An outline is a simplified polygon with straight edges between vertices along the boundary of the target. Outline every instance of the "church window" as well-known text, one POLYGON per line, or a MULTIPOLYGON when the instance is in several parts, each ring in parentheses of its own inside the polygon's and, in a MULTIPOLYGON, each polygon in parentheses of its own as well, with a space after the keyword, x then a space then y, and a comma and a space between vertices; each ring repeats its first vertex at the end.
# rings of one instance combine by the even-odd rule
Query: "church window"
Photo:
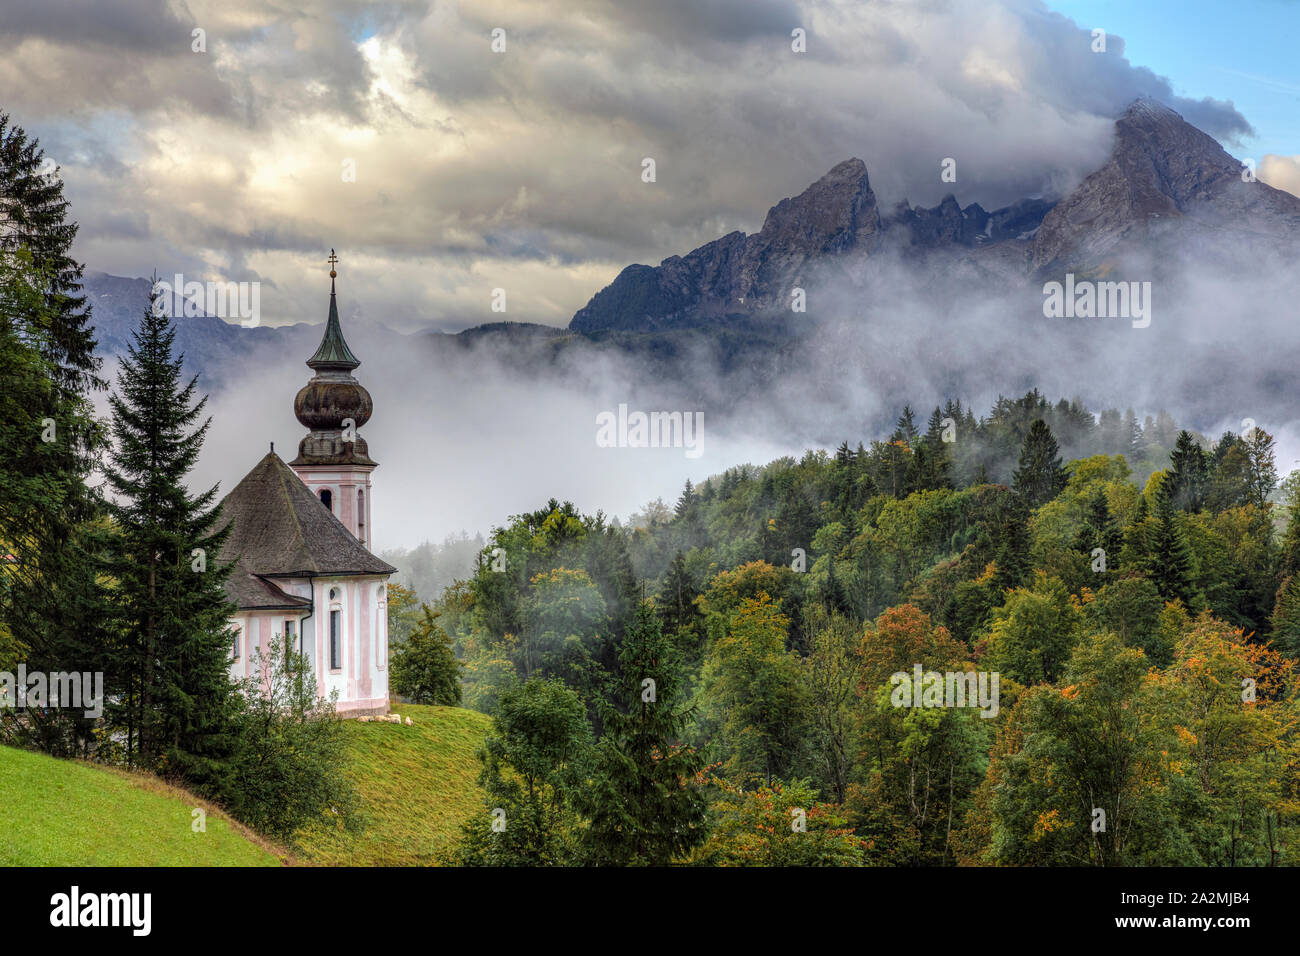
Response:
POLYGON ((319 494, 321 502, 332 512, 332 492, 328 489, 321 489, 319 494))
POLYGON ((341 669, 341 636, 340 632, 341 616, 341 610, 336 608, 330 610, 330 654, 331 668, 336 670, 341 669))
POLYGON ((232 659, 237 662, 240 658, 241 646, 241 639, 242 633, 240 627, 236 626, 234 633, 232 652, 232 659))
POLYGON ((365 526, 365 498, 363 489, 358 489, 357 496, 357 510, 358 514, 357 521, 358 532, 357 537, 361 544, 366 545, 365 526))
POLYGON ((296 653, 301 653, 301 645, 295 640, 296 634, 296 620, 289 619, 284 621, 284 634, 286 658, 286 665, 289 661, 289 655, 296 653))

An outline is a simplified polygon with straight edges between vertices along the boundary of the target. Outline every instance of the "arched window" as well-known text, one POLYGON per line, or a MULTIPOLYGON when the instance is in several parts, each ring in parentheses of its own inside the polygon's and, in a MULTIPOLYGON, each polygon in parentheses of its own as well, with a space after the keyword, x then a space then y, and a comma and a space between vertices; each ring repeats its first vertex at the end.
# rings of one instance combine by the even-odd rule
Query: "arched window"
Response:
POLYGON ((331 605, 329 612, 329 637, 330 669, 335 670, 341 670, 342 663, 341 607, 338 606, 339 592, 338 588, 332 588, 329 593, 329 598, 331 605))
POLYGON ((321 501, 332 513, 332 492, 328 489, 321 489, 319 495, 321 501))
POLYGON ((365 522, 365 498, 363 489, 358 489, 357 494, 357 526, 358 530, 357 537, 361 544, 366 545, 365 522))

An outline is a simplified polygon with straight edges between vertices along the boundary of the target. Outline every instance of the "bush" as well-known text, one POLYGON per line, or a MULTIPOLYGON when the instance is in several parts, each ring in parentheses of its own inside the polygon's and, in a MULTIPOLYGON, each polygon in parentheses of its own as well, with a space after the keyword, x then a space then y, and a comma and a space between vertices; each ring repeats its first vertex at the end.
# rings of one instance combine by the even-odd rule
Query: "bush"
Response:
POLYGON ((305 657, 285 648, 282 641, 274 639, 270 655, 254 651, 253 671, 261 677, 242 680, 243 702, 236 715, 237 733, 227 792, 221 795, 233 816, 261 832, 288 842, 296 831, 312 822, 339 823, 351 830, 359 827, 358 796, 345 775, 348 764, 346 739, 341 718, 335 713, 336 691, 327 699, 317 696, 314 674, 305 657))
POLYGON ((462 701, 461 666, 454 654, 451 639, 436 621, 438 614, 426 604, 422 604, 423 619, 413 627, 404 644, 394 652, 391 667, 392 690, 414 703, 450 706, 458 706, 462 701))

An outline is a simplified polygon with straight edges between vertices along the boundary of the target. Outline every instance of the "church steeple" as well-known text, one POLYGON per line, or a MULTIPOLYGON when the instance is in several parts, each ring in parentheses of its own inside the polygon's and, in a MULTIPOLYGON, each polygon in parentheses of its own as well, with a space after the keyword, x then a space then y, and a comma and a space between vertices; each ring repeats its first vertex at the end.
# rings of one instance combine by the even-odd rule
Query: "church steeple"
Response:
POLYGON ((359 465, 373 467, 376 463, 369 457, 366 442, 356 431, 371 418, 373 407, 371 396, 351 373, 361 364, 344 340, 338 312, 335 283, 337 258, 331 249, 331 289, 326 327, 319 348, 306 363, 316 373, 297 394, 294 405, 295 414, 299 421, 311 431, 300 443, 298 457, 290 464, 295 467, 306 465, 359 465))
POLYGON ((337 307, 335 284, 337 257, 332 248, 329 260, 331 265, 331 288, 328 317, 325 333, 316 352, 305 364, 318 371, 327 370, 340 370, 349 371, 358 367, 360 362, 351 351, 343 337, 337 307))

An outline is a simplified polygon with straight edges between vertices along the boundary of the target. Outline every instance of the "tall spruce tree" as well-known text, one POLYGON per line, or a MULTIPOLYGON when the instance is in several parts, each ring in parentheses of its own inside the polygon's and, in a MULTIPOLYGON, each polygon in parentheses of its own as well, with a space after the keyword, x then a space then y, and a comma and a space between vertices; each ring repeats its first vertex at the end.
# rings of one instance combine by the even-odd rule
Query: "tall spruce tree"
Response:
POLYGON ((233 742, 234 688, 228 675, 233 633, 228 620, 235 611, 222 588, 231 568, 218 566, 218 553, 230 530, 213 531, 219 515, 216 486, 195 496, 184 484, 197 459, 211 419, 199 420, 208 399, 196 397, 197 377, 181 384, 182 357, 172 355, 176 328, 157 306, 154 294, 119 370, 118 391, 110 396, 115 445, 104 470, 114 497, 108 508, 116 526, 110 548, 109 569, 117 584, 116 600, 122 653, 118 661, 117 686, 125 688, 113 719, 126 732, 130 762, 146 767, 165 769, 201 786, 219 776, 233 742))
POLYGON ((1209 474, 1209 459, 1189 431, 1181 430, 1178 435, 1174 449, 1170 454, 1171 467, 1164 480, 1168 483, 1173 506, 1181 511, 1198 512, 1204 508, 1206 487, 1209 474))
MULTIPOLYGON (((0 457, 0 544, 9 558, 0 595, 0 631, 6 632, 30 670, 48 672, 100 672, 105 647, 103 591, 92 556, 98 500, 85 483, 103 446, 103 434, 94 416, 88 393, 103 387, 85 300, 79 296, 81 268, 69 255, 78 225, 70 219, 57 170, 47 171, 40 144, 0 113, 0 297, 5 355, 0 365, 0 390, 7 396, 5 454, 0 457)), ((21 742, 61 754, 90 752, 92 722, 82 709, 30 709, 24 720, 10 725, 21 742)))
POLYGON ((693 581, 682 551, 677 551, 666 573, 656 600, 656 605, 667 631, 679 641, 679 647, 692 647, 698 642, 700 613, 694 602, 700 592, 693 581))
POLYGON ((924 490, 947 488, 952 487, 952 464, 948 443, 943 440, 944 426, 944 417, 936 405, 929 419, 926 432, 918 448, 918 470, 920 474, 920 487, 924 490))
POLYGON ((683 689, 681 661, 650 606, 644 602, 636 609, 619 654, 619 668, 601 708, 605 733, 597 747, 590 784, 578 797, 579 810, 590 820, 584 837, 587 861, 601 865, 664 865, 687 853, 705 839, 705 802, 694 781, 704 762, 694 750, 683 743, 688 717, 680 702, 683 689))
MULTIPOLYGON (((102 673, 104 592, 96 578, 93 526, 94 500, 85 483, 87 465, 77 435, 95 434, 89 400, 60 389, 45 338, 58 317, 46 293, 48 282, 25 247, 11 253, 0 251, 0 420, 5 423, 6 449, 0 460, 0 547, 7 558, 0 574, 0 671, 24 661, 29 670, 47 673, 102 673)), ((29 708, 21 721, 6 722, 0 729, 13 742, 63 756, 90 754, 94 705, 85 701, 86 706, 29 708)))
POLYGON ((1111 514, 1104 491, 1097 490, 1089 502, 1087 515, 1084 525, 1078 533, 1075 543, 1076 549, 1090 556, 1095 548, 1101 548, 1105 552, 1106 571, 1113 572, 1119 570, 1121 549, 1123 545, 1122 531, 1116 518, 1111 514))
POLYGON ((1166 600, 1180 599, 1189 610, 1199 610, 1193 585, 1194 557, 1181 522, 1181 515, 1174 506, 1166 478, 1157 488, 1154 512, 1155 524, 1148 538, 1149 550, 1145 571, 1166 600))
POLYGON ((54 382, 65 400, 74 399, 105 384, 99 377, 100 361, 94 354, 95 342, 84 297, 79 295, 82 266, 70 257, 71 247, 79 226, 67 218, 69 203, 63 196, 63 184, 56 170, 45 171, 46 159, 37 139, 29 138, 22 128, 11 124, 8 114, 0 112, 0 254, 12 253, 21 248, 29 250, 35 270, 43 277, 43 293, 48 309, 40 349, 53 366, 54 382))
POLYGON ((1031 508, 1036 508, 1051 500, 1066 486, 1067 474, 1062 464, 1057 442, 1046 422, 1040 418, 1034 421, 1026 437, 1020 454, 1019 465, 1014 474, 1014 488, 1031 508))

